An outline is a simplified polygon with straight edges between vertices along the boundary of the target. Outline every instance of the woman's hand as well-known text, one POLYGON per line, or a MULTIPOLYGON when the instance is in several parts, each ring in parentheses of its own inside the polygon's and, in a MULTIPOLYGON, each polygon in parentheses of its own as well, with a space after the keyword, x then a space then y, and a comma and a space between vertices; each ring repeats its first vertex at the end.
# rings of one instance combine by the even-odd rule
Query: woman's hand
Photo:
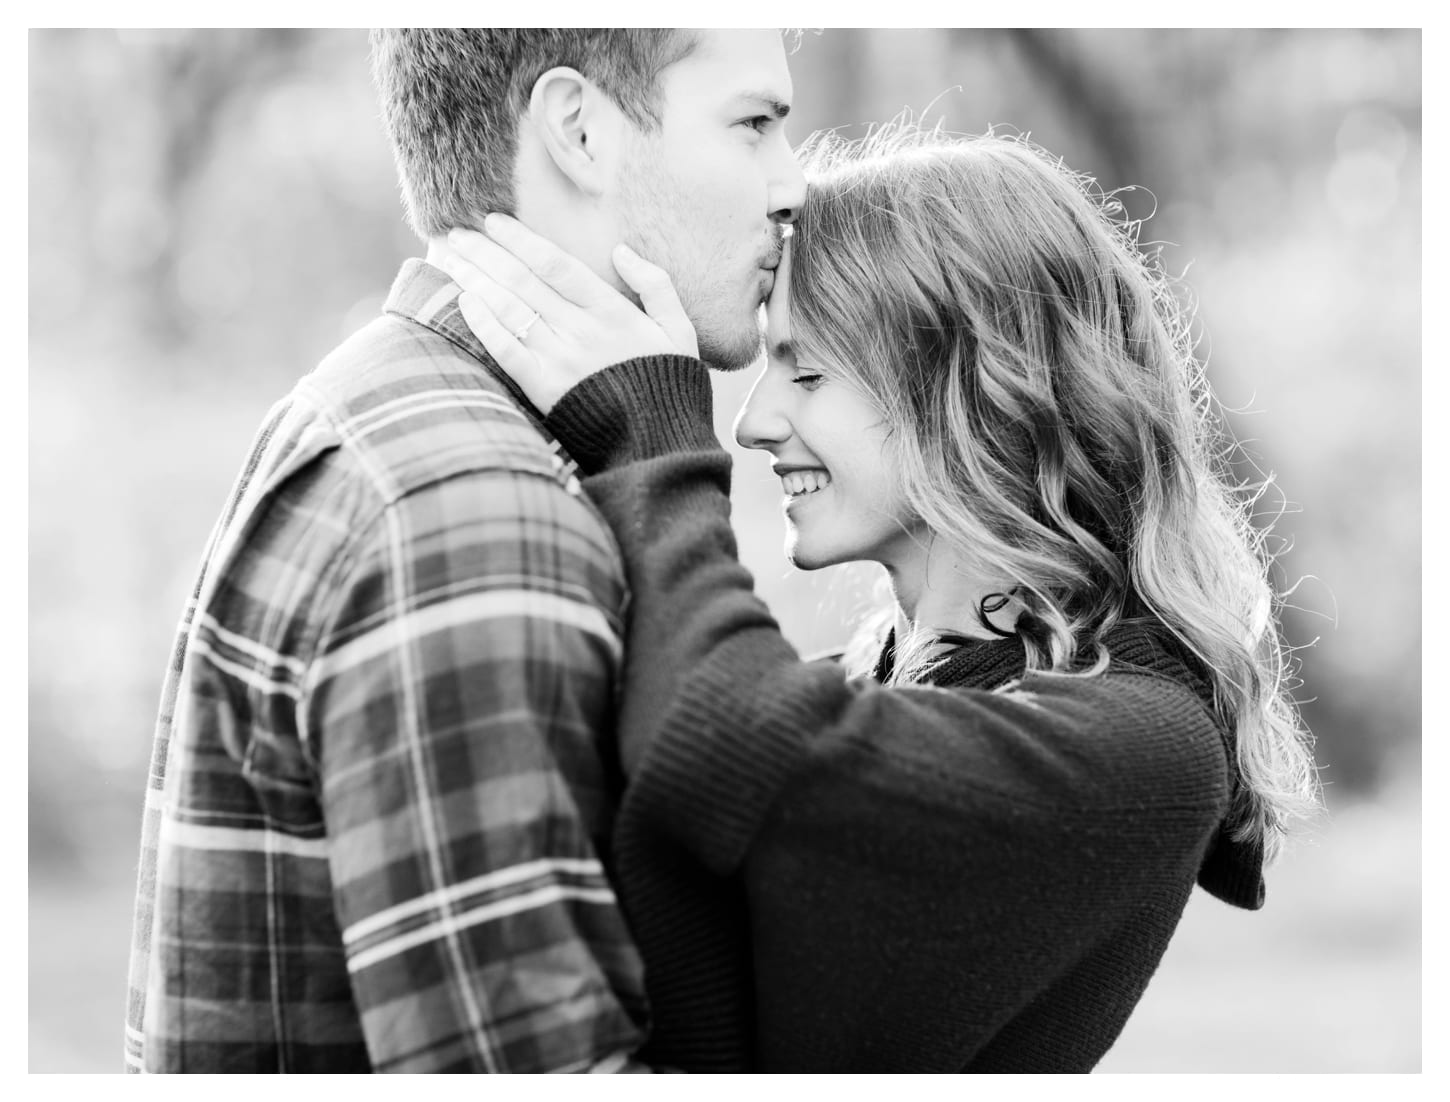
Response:
POLYGON ((699 355, 695 332, 666 273, 620 243, 611 257, 622 281, 640 296, 643 311, 576 259, 506 215, 489 214, 483 223, 487 235, 464 229, 451 230, 438 264, 464 289, 459 302, 465 321, 500 367, 510 375, 540 411, 547 414, 566 391, 586 377, 610 365, 641 356, 664 354, 699 355))

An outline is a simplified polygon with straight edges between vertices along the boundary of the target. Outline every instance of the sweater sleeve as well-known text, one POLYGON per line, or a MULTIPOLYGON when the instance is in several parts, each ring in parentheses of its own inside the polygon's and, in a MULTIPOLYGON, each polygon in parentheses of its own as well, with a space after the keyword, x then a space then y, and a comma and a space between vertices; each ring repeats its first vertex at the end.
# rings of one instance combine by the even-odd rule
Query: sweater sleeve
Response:
POLYGON ((840 689, 844 678, 828 662, 805 668, 754 591, 751 575, 740 565, 728 515, 731 461, 713 434, 711 389, 704 364, 684 357, 648 357, 613 366, 572 388, 549 414, 548 425, 587 474, 583 485, 617 534, 631 587, 629 637, 619 730, 621 756, 632 786, 629 798, 663 823, 720 874, 733 870, 765 810, 799 761, 817 704, 809 683, 840 689), (771 703, 785 737, 761 729, 742 739, 731 734, 754 677, 789 667, 806 681, 771 703))

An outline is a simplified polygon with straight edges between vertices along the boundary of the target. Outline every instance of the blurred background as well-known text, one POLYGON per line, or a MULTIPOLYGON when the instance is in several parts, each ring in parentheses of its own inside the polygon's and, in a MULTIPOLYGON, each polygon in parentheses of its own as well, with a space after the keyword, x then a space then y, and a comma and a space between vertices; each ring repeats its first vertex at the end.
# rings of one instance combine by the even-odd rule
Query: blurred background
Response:
MULTIPOLYGON (((1256 915, 1235 911, 1197 891, 1165 962, 1102 1071, 1418 1071, 1421 1065, 1420 596, 1421 42, 1419 31, 831 30, 806 34, 791 59, 796 95, 790 134, 883 121, 908 107, 963 133, 1000 125, 1031 137, 1121 196, 1195 294, 1207 371, 1253 464, 1278 480, 1263 508, 1278 517, 1280 586, 1296 586, 1284 627, 1301 652, 1303 714, 1317 737, 1329 815, 1269 873, 1268 906, 1256 915)), ((29 1070, 118 1071, 142 795, 154 714, 172 633, 210 528, 263 413, 334 344, 377 312, 401 260, 420 251, 405 224, 368 74, 365 31, 92 31, 29 32, 29 1070)), ((778 484, 759 455, 739 453, 734 504, 743 555, 792 641, 807 651, 839 643, 869 588, 850 568, 803 576, 784 565, 778 484)), ((715 380, 723 434, 755 371, 715 380)))

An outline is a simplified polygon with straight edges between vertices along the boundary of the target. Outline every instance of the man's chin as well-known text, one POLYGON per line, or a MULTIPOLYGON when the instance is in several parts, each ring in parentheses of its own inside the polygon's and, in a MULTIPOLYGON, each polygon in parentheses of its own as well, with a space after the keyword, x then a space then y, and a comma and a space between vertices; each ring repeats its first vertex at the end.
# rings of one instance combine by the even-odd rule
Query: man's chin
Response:
POLYGON ((758 335, 748 345, 741 341, 731 345, 723 345, 716 341, 700 341, 700 359, 720 371, 741 371, 760 360, 761 355, 767 347, 758 335))
POLYGON ((732 339, 724 340, 717 334, 698 333, 700 356, 712 367, 725 372, 735 372, 750 366, 759 361, 764 352, 764 336, 753 317, 750 325, 732 339))

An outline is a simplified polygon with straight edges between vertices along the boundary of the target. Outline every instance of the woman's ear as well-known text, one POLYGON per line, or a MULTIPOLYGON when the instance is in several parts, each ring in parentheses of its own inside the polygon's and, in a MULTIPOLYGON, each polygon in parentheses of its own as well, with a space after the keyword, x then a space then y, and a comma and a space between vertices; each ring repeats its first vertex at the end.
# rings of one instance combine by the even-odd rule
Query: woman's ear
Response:
POLYGON ((615 103, 592 82, 573 68, 557 67, 543 73, 534 84, 526 119, 552 164, 580 190, 591 196, 602 195, 612 184, 626 120, 615 103))

